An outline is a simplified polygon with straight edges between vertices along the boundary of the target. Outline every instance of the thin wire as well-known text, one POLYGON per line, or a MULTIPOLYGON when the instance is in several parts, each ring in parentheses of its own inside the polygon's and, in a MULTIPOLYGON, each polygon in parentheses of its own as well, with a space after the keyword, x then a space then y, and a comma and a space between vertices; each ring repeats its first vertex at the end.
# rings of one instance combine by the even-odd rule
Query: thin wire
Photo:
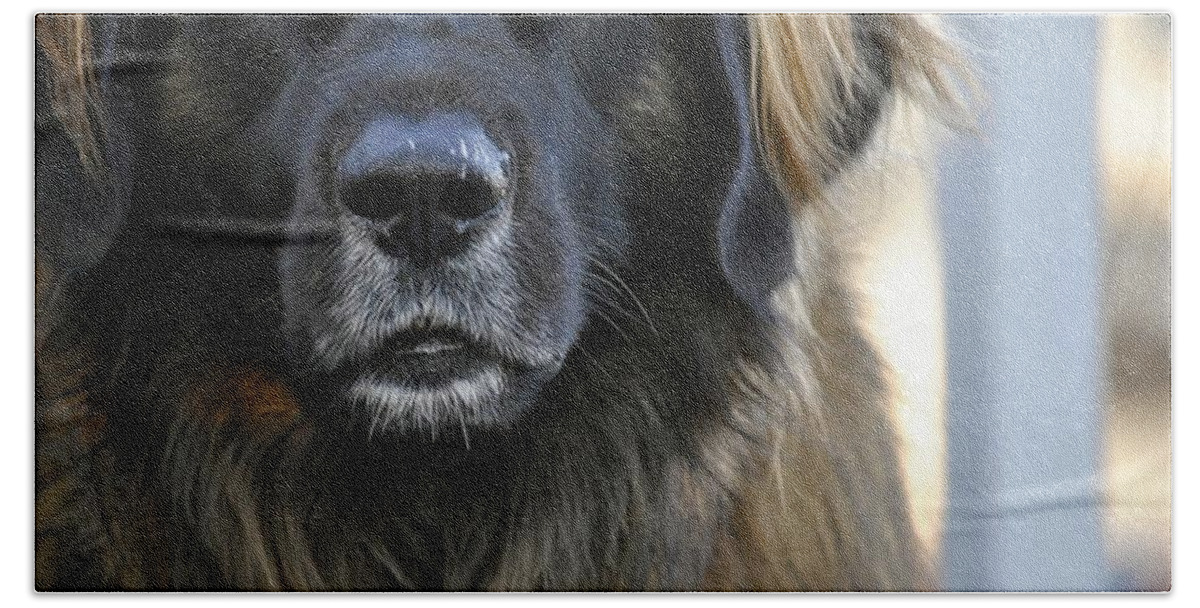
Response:
POLYGON ((153 220, 149 223, 150 229, 155 232, 190 236, 285 243, 309 240, 323 240, 335 237, 339 228, 337 222, 322 222, 286 223, 240 218, 219 217, 213 218, 189 217, 167 217, 153 220))

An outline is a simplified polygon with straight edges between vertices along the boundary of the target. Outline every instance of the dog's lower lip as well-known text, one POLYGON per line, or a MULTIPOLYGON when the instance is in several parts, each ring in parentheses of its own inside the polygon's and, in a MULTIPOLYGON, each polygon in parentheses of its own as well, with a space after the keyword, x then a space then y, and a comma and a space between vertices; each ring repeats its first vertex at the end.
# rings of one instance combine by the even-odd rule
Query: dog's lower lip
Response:
POLYGON ((375 351, 359 369, 369 372, 379 378, 385 378, 405 385, 418 386, 432 386, 445 384, 458 378, 477 372, 482 366, 499 363, 500 358, 494 350, 474 339, 464 330, 452 327, 437 326, 413 328, 397 333, 375 351))

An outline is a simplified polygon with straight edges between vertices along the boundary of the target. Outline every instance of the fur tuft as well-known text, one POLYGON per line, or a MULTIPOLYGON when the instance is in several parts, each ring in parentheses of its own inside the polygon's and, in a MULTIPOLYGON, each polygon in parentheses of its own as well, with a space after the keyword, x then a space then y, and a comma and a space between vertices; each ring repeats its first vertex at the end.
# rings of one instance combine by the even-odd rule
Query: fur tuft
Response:
POLYGON ((90 27, 85 16, 76 14, 64 15, 51 15, 43 14, 36 17, 35 35, 38 46, 49 62, 51 89, 51 109, 76 147, 81 163, 90 178, 95 179, 102 175, 104 167, 100 144, 103 128, 103 115, 100 102, 93 56, 94 52, 90 27))
POLYGON ((968 71, 953 46, 928 17, 909 15, 765 14, 751 17, 751 30, 754 43, 754 95, 760 141, 771 170, 784 191, 792 193, 797 202, 816 199, 828 181, 865 145, 870 134, 856 131, 875 122, 889 88, 897 95, 913 98, 955 121, 967 116, 966 104, 956 83, 972 84, 968 71))

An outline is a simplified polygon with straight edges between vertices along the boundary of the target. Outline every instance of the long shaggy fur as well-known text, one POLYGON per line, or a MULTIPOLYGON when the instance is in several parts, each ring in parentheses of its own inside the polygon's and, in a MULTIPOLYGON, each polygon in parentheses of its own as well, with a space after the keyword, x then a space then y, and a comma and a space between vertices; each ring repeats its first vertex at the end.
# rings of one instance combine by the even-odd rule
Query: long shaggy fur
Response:
MULTIPOLYGON (((952 49, 924 18, 881 15, 870 29, 846 15, 765 15, 751 17, 757 136, 777 179, 792 196, 797 274, 772 299, 781 323, 759 338, 776 345, 781 365, 745 357, 727 368, 695 351, 695 369, 681 371, 676 386, 661 386, 654 374, 619 374, 608 362, 621 359, 651 371, 658 363, 632 341, 608 353, 588 353, 595 365, 567 369, 554 399, 561 404, 507 446, 468 436, 471 450, 432 449, 419 455, 435 462, 410 470, 387 464, 399 451, 354 449, 321 422, 304 415, 290 386, 267 372, 230 365, 197 370, 171 352, 190 347, 187 336, 161 346, 143 394, 153 408, 146 418, 114 420, 92 398, 120 373, 127 352, 99 352, 85 328, 76 327, 56 293, 62 271, 39 259, 37 271, 37 585, 39 589, 359 589, 422 588, 517 590, 525 589, 912 590, 932 588, 928 561, 912 532, 889 415, 887 369, 860 323, 859 297, 849 276, 855 234, 838 227, 849 212, 831 191, 871 169, 847 170, 858 156, 846 144, 885 150, 887 133, 863 125, 906 104, 952 103, 952 49), (661 402, 683 393, 723 414, 680 439, 661 402), (390 503, 356 498, 342 471, 375 471, 390 503), (142 438, 140 428, 162 430, 139 462, 121 458, 112 445, 142 438), (450 473, 465 468, 500 482, 461 487, 450 473), (472 461, 471 452, 500 454, 508 460, 472 461), (698 563, 706 574, 697 581, 682 575, 698 563), (672 538, 697 539, 688 546, 666 546, 672 538), (882 77, 866 65, 887 61, 882 77), (862 57, 866 47, 884 57, 862 57)), ((52 68, 54 112, 72 138, 85 166, 98 166, 104 133, 95 107, 89 33, 82 17, 40 16, 37 38, 52 68)), ((663 334, 684 323, 725 324, 715 308, 692 320, 648 316, 617 277, 600 276, 621 311, 663 334)), ((736 340, 738 327, 713 331, 736 340)))

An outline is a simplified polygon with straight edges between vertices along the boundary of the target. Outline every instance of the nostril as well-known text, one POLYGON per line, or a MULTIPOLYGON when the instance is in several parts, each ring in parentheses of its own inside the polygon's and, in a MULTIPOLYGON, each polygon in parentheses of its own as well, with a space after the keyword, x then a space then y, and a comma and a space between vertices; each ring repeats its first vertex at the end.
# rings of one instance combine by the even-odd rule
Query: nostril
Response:
POLYGON ((480 176, 460 175, 460 179, 450 181, 442 191, 438 206, 446 218, 454 221, 455 231, 460 233, 493 219, 501 209, 504 195, 503 188, 480 176))
POLYGON ((405 175, 379 174, 365 176, 347 180, 342 183, 339 194, 340 201, 355 215, 380 222, 386 222, 401 214, 416 201, 423 198, 417 191, 421 186, 405 175))
POLYGON ((436 223, 444 223, 461 233, 480 223, 489 220, 499 212, 503 199, 503 189, 484 177, 464 170, 456 174, 421 172, 408 173, 396 172, 379 172, 343 181, 339 190, 339 198, 346 208, 356 215, 379 222, 402 221, 406 218, 419 221, 416 216, 422 215, 436 223))

